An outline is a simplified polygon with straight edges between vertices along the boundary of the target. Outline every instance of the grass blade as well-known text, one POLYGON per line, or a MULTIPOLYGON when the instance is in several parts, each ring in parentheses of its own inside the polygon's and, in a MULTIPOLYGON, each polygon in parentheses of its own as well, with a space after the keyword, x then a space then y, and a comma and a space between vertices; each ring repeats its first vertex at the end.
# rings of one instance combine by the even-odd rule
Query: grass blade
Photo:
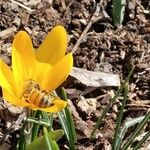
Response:
POLYGON ((131 120, 126 121, 124 127, 122 129, 118 138, 120 138, 121 141, 123 139, 126 132, 127 132, 128 128, 136 124, 141 122, 144 118, 146 116, 140 116, 142 117, 138 117, 131 120))
POLYGON ((43 125, 49 127, 51 126, 49 122, 47 120, 41 119, 30 117, 26 119, 27 122, 31 122, 37 124, 43 125))
MULTIPOLYGON (((59 118, 65 133, 68 141, 69 142, 69 146, 71 150, 75 150, 75 143, 77 143, 77 140, 75 128, 72 116, 70 111, 68 107, 66 107, 62 112, 58 113, 59 118)), ((62 89, 62 91, 63 99, 67 101, 67 97, 66 93, 64 89, 62 89)))
MULTIPOLYGON (((36 123, 34 123, 32 129, 31 142, 35 140, 38 136, 39 127, 40 125, 36 123)), ((36 111, 35 118, 39 118, 40 116, 40 111, 36 111)))
POLYGON ((133 149, 134 150, 138 150, 142 145, 150 136, 150 131, 148 131, 146 135, 141 139, 143 140, 141 140, 137 143, 133 149))
POLYGON ((103 119, 106 115, 107 113, 110 109, 112 105, 115 101, 116 99, 122 91, 122 90, 125 86, 133 72, 134 68, 134 66, 129 73, 123 84, 121 86, 114 97, 113 97, 111 101, 106 107, 103 111, 100 117, 96 123, 96 124, 91 134, 91 139, 93 139, 96 131, 101 124, 103 119))
POLYGON ((120 109, 117 120, 116 128, 115 131, 114 138, 112 146, 112 150, 120 150, 121 140, 120 141, 118 137, 121 129, 121 123, 123 115, 124 108, 126 103, 128 91, 128 84, 126 84, 125 88, 124 97, 121 108, 120 109))
MULTIPOLYGON (((64 111, 65 111, 66 117, 67 121, 66 119, 68 128, 70 134, 71 140, 72 138, 72 143, 75 143, 73 144, 77 143, 77 139, 76 134, 75 127, 71 113, 68 107, 66 107, 64 111)), ((64 95, 64 99, 67 100, 67 96, 65 91, 66 90, 62 89, 62 93, 64 93, 61 95, 64 95)))
POLYGON ((48 131, 52 131, 53 130, 53 113, 49 113, 49 115, 48 114, 47 112, 43 112, 43 111, 41 111, 41 116, 44 120, 46 120, 46 122, 49 122, 49 127, 47 127, 47 129, 48 131), (49 115, 50 115, 50 116, 49 115))
POLYGON ((68 141, 70 141, 69 133, 66 123, 66 119, 63 113, 61 112, 59 112, 58 115, 59 120, 63 130, 64 130, 64 132, 68 141))
POLYGON ((128 148, 132 143, 134 139, 139 133, 148 121, 150 118, 150 111, 144 118, 141 122, 137 127, 134 132, 129 139, 124 145, 122 149, 123 150, 127 150, 128 148))
POLYGON ((20 136, 18 144, 17 150, 26 150, 26 143, 25 139, 24 130, 25 125, 21 128, 20 132, 20 136))

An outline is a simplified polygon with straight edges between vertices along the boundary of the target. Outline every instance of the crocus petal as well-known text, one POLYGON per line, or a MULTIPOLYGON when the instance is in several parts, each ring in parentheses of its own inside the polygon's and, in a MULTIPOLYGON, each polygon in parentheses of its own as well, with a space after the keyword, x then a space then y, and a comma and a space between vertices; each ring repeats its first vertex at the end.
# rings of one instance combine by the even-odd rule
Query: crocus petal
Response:
POLYGON ((43 42, 38 49, 37 54, 36 52, 36 57, 38 61, 50 63, 51 65, 55 65, 65 54, 67 46, 67 35, 66 31, 63 27, 59 25, 59 26, 54 27, 51 31, 47 36, 43 42))
POLYGON ((11 93, 6 90, 7 89, 2 88, 3 93, 3 97, 10 103, 16 106, 24 107, 30 105, 28 103, 19 99, 19 97, 18 97, 14 94, 11 93))
POLYGON ((53 68, 50 64, 46 63, 38 62, 37 60, 36 65, 36 74, 34 73, 32 77, 32 79, 36 81, 40 86, 44 79, 45 81, 47 79, 47 75, 52 69, 53 68))
POLYGON ((13 74, 11 70, 7 64, 5 64, 0 58, 0 86, 3 88, 7 89, 7 91, 11 92, 9 93, 14 93, 15 89, 15 82, 13 76, 13 74))
POLYGON ((72 53, 70 53, 68 54, 61 59, 54 67, 50 72, 48 72, 47 76, 46 76, 41 85, 42 88, 48 90, 52 91, 56 89, 66 78, 69 74, 72 68, 73 64, 73 58, 72 53))
MULTIPOLYGON (((25 80, 31 78, 33 73, 33 70, 36 71, 33 69, 35 65, 35 59, 34 50, 32 44, 32 42, 29 36, 26 32, 22 31, 20 31, 15 37, 13 42, 12 49, 12 65, 13 73, 15 80, 17 83, 19 87, 18 88, 22 86, 23 85, 25 80)), ((34 72, 35 74, 37 73, 35 72, 34 72)))
POLYGON ((37 110, 39 110, 47 112, 54 112, 52 113, 58 112, 65 108, 67 106, 67 102, 63 100, 57 99, 59 100, 55 100, 54 103, 54 105, 50 107, 45 108, 35 107, 34 105, 32 109, 37 110))

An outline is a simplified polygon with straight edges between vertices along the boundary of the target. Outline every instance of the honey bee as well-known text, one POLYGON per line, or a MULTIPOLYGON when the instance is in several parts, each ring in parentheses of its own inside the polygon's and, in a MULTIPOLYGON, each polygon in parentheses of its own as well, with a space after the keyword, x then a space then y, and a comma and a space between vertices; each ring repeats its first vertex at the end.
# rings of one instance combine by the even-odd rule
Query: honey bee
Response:
POLYGON ((37 82, 33 80, 30 80, 26 81, 23 91, 22 96, 26 102, 30 102, 34 104, 39 107, 44 108, 49 107, 54 105, 53 101, 57 98, 54 93, 44 90, 42 90, 37 82))

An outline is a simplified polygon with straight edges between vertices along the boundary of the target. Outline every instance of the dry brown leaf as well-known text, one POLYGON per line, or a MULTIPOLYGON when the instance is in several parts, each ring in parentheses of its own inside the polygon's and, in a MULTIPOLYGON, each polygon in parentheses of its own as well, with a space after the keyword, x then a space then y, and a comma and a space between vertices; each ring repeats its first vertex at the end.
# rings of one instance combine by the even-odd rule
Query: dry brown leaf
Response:
POLYGON ((112 73, 108 74, 110 73, 98 72, 90 71, 83 69, 75 67, 74 66, 70 74, 71 76, 77 79, 82 83, 88 86, 96 87, 109 86, 120 86, 120 80, 118 75, 116 74, 110 74, 112 73))

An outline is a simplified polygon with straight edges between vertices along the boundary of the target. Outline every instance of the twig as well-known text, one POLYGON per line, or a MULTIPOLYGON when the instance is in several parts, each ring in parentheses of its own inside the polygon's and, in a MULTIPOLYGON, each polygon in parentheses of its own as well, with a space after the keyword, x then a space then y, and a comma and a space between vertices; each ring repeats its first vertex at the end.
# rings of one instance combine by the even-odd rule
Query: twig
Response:
POLYGON ((9 0, 12 2, 25 9, 29 11, 30 13, 34 11, 34 10, 21 3, 18 3, 20 2, 13 0, 9 0))
POLYGON ((72 53, 74 53, 76 51, 80 44, 82 40, 86 35, 92 24, 98 20, 102 18, 102 16, 100 16, 98 17, 100 10, 100 5, 98 5, 97 4, 96 9, 91 18, 88 24, 82 33, 80 37, 76 43, 73 49, 72 48, 72 53))
POLYGON ((142 4, 139 4, 141 3, 137 0, 136 1, 137 5, 140 7, 143 12, 143 13, 148 14, 150 13, 150 11, 145 9, 142 4))
POLYGON ((10 37, 13 36, 14 32, 16 29, 12 27, 10 28, 8 28, 4 30, 0 31, 0 39, 5 39, 10 37))
POLYGON ((71 5, 73 4, 74 0, 71 0, 67 6, 66 7, 65 11, 63 15, 63 19, 65 19, 66 16, 65 16, 68 12, 71 5))
POLYGON ((63 10, 66 10, 66 5, 65 0, 61 0, 61 3, 63 10))

